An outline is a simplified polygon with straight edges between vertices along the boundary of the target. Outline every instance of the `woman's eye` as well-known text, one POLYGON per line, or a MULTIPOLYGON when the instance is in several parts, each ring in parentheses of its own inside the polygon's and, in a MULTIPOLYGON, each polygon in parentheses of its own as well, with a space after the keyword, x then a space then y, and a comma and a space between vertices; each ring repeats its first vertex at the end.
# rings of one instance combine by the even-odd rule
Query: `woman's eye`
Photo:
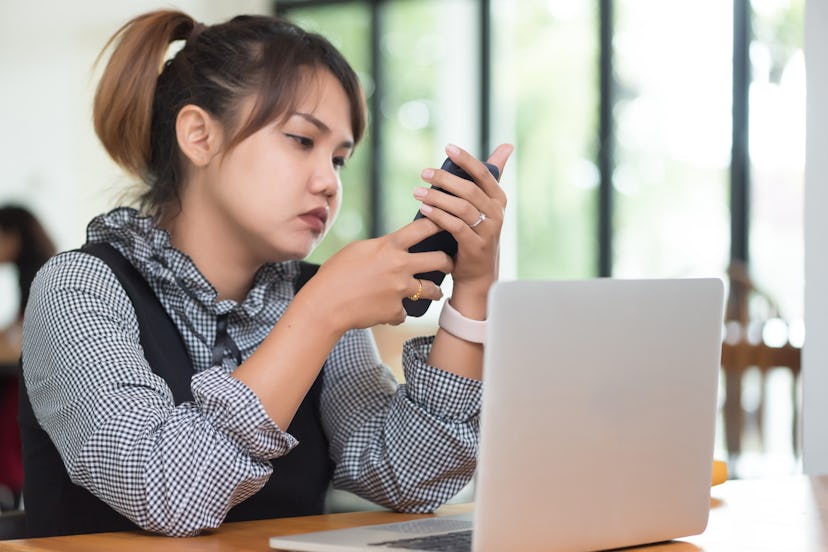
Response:
POLYGON ((289 138, 297 142, 301 147, 309 148, 313 146, 313 141, 309 138, 303 136, 291 134, 286 134, 289 138))
POLYGON ((338 156, 333 158, 333 165, 338 168, 343 168, 346 164, 346 159, 347 158, 338 156))

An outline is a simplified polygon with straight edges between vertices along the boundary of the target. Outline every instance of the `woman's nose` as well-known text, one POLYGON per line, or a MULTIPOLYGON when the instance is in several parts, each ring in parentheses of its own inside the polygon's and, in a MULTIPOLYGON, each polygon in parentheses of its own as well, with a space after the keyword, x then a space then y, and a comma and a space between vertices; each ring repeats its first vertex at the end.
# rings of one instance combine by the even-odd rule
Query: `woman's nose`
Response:
POLYGON ((318 166, 312 178, 312 191, 315 193, 322 193, 327 196, 332 196, 336 194, 339 188, 339 175, 336 167, 329 160, 327 162, 318 166))

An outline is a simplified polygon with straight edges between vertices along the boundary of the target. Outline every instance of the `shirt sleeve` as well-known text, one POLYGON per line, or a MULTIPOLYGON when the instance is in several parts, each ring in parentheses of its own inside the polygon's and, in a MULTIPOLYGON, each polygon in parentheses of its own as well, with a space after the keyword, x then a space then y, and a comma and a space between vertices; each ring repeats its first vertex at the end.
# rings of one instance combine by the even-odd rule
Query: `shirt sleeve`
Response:
POLYGON ((342 339, 329 358, 326 368, 322 400, 323 419, 331 437, 331 454, 335 464, 334 485, 394 510, 416 512, 430 512, 443 504, 467 485, 474 473, 479 442, 479 420, 482 391, 481 382, 461 377, 428 365, 426 361, 434 337, 421 337, 410 340, 404 345, 403 362, 406 383, 398 385, 390 370, 381 364, 370 330, 352 330, 342 339))
POLYGON ((141 527, 151 531, 178 536, 192 535, 220 524, 231 507, 260 490, 272 472, 268 459, 287 453, 296 442, 273 423, 252 391, 218 367, 197 374, 192 383, 194 401, 175 405, 168 385, 149 368, 140 344, 138 324, 132 304, 111 270, 101 260, 81 252, 61 253, 45 265, 34 282, 24 320, 24 377, 35 415, 56 446, 72 479, 141 527))

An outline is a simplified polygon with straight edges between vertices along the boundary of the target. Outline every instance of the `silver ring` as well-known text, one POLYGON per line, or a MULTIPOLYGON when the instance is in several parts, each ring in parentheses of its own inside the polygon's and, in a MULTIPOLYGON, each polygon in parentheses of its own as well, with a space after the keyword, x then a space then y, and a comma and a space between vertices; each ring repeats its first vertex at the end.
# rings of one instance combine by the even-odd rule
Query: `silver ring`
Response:
POLYGON ((481 223, 486 220, 487 217, 485 213, 481 212, 479 212, 479 216, 477 220, 474 223, 470 225, 470 228, 474 228, 478 226, 481 223))

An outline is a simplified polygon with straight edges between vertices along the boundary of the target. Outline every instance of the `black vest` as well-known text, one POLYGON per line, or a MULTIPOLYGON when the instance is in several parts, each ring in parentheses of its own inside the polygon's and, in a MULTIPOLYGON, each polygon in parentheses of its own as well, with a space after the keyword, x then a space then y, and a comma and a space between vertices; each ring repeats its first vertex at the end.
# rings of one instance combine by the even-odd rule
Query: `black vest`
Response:
MULTIPOLYGON (((24 495, 28 537, 139 529, 136 525, 82 487, 73 484, 53 443, 36 421, 21 373, 19 421, 23 448, 24 474, 24 495)), ((329 458, 327 440, 323 432, 319 410, 322 377, 320 373, 301 404, 288 429, 300 442, 288 455, 272 460, 273 474, 265 486, 257 493, 230 510, 224 521, 237 521, 323 513, 325 496, 332 476, 333 465, 329 458)), ((155 294, 141 275, 118 251, 108 244, 87 244, 81 250, 100 258, 110 266, 133 303, 139 323, 141 344, 152 371, 164 379, 170 388, 176 404, 193 400, 190 384, 194 370, 182 338, 155 294)), ((295 286, 296 291, 316 272, 317 266, 302 262, 301 275, 295 286)))

